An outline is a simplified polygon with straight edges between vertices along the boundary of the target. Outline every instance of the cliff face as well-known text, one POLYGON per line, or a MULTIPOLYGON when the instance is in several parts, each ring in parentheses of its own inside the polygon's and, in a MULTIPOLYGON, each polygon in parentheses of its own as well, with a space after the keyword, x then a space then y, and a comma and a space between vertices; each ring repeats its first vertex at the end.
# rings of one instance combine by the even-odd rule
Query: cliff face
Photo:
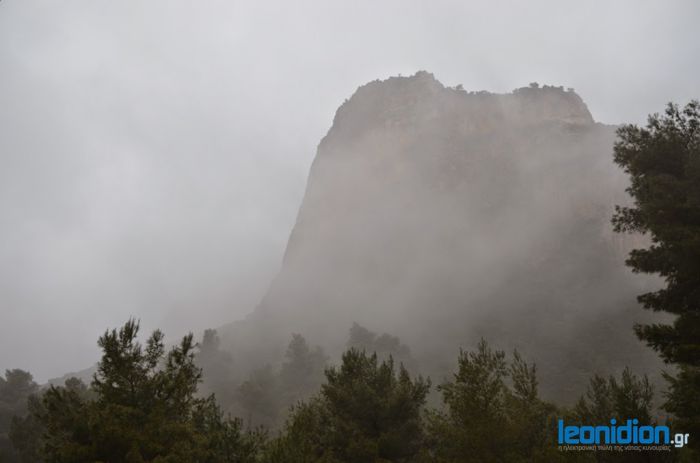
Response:
POLYGON ((538 361, 546 387, 564 397, 582 381, 571 376, 583 372, 613 370, 625 364, 642 364, 652 358, 633 337, 632 324, 642 316, 633 299, 645 283, 633 278, 623 266, 627 243, 613 236, 609 222, 615 203, 625 202, 623 174, 611 163, 615 128, 596 123, 578 94, 558 87, 526 87, 509 94, 471 93, 443 86, 430 74, 421 71, 417 75, 372 82, 362 87, 339 108, 329 132, 320 143, 309 177, 306 193, 284 257, 282 268, 257 310, 235 330, 238 348, 255 343, 277 344, 292 332, 299 332, 328 347, 341 347, 352 321, 398 335, 431 365, 451 365, 460 346, 470 347, 482 336, 501 348, 518 348, 538 361))

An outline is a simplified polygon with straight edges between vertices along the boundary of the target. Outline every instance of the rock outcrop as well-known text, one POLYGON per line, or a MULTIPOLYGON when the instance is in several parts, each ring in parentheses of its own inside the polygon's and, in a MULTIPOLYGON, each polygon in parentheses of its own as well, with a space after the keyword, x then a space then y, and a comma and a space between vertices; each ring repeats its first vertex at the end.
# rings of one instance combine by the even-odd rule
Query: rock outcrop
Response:
POLYGON ((342 348, 352 321, 400 336, 423 362, 425 372, 439 375, 451 367, 460 346, 470 347, 482 337, 505 349, 517 348, 538 362, 545 391, 554 396, 567 399, 578 393, 591 371, 608 372, 629 364, 640 369, 655 357, 633 337, 632 323, 645 317, 633 297, 651 282, 632 276, 623 265, 628 245, 612 233, 610 221, 614 205, 626 201, 624 174, 611 163, 615 127, 596 123, 581 98, 570 89, 532 85, 505 95, 446 88, 429 73, 420 72, 410 77, 396 77, 364 85, 338 109, 331 128, 320 144, 310 172, 307 189, 279 273, 258 308, 245 320, 234 324, 225 331, 236 352, 280 349, 290 332, 299 332, 332 350, 342 348))

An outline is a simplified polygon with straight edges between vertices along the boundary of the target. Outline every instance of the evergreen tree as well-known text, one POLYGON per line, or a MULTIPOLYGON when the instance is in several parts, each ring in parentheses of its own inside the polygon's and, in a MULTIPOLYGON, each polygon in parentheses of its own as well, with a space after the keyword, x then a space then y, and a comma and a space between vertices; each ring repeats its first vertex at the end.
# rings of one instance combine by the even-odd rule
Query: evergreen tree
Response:
MULTIPOLYGON (((645 128, 627 124, 618 130, 618 139, 614 148, 614 160, 630 175, 630 186, 627 190, 635 201, 632 207, 619 207, 613 220, 616 231, 645 233, 651 238, 651 245, 644 249, 634 249, 626 262, 634 271, 660 275, 665 281, 664 288, 638 296, 639 301, 645 308, 673 315, 672 322, 635 326, 637 335, 660 354, 665 362, 676 365, 680 372, 676 375, 666 374, 670 388, 665 408, 677 417, 677 430, 700 436, 700 102, 693 101, 682 109, 669 103, 664 115, 651 115, 645 128)), ((690 445, 698 447, 700 440, 694 439, 690 445)))
MULTIPOLYGON (((19 462, 24 463, 39 463, 43 461, 40 451, 42 439, 45 429, 38 417, 44 413, 43 402, 41 398, 38 394, 33 394, 28 398, 27 405, 28 413, 24 416, 14 415, 10 429, 9 437, 16 452, 19 462)), ((0 461, 5 461, 10 462, 10 459, 0 459, 0 461)))
MULTIPOLYGON (((35 409, 32 416, 40 422, 44 432, 41 442, 40 454, 49 462, 63 463, 74 462, 78 463, 92 461, 97 459, 95 446, 91 437, 91 412, 87 395, 87 389, 81 381, 67 382, 65 387, 57 387, 52 385, 45 393, 42 400, 42 406, 35 409)), ((95 423, 99 425, 103 423, 95 423)))
POLYGON ((18 369, 6 370, 4 378, 0 376, 0 461, 9 463, 19 461, 21 461, 11 442, 11 424, 14 417, 24 417, 27 412, 28 399, 38 391, 38 386, 33 380, 32 375, 28 372, 18 369))
MULTIPOLYGON (((619 380, 613 376, 606 378, 596 375, 591 378, 585 394, 580 398, 567 418, 567 422, 573 421, 581 425, 606 425, 614 418, 618 423, 624 424, 629 419, 639 419, 639 426, 660 424, 653 417, 653 388, 646 376, 639 377, 631 373, 630 368, 624 368, 619 380)), ((678 451, 674 454, 663 452, 645 452, 641 454, 634 452, 596 452, 591 460, 598 462, 611 462, 619 463, 684 461, 678 459, 678 451)))
POLYGON ((397 370, 391 358, 380 363, 375 355, 351 349, 343 354, 341 367, 326 369, 326 383, 322 386, 320 394, 310 401, 295 408, 289 420, 284 434, 271 445, 267 457, 270 462, 406 462, 418 461, 423 447, 424 436, 421 415, 430 384, 421 378, 412 379, 404 367, 400 366, 397 370))
POLYGON ((42 410, 34 412, 46 430, 42 439, 42 452, 47 462, 72 463, 102 461, 116 463, 155 461, 160 462, 244 462, 252 460, 262 440, 259 434, 242 432, 239 421, 225 419, 213 397, 198 398, 196 394, 202 371, 194 363, 194 344, 191 335, 185 336, 179 344, 166 353, 162 333, 156 330, 149 338, 144 348, 137 340, 139 325, 131 319, 119 330, 107 331, 97 342, 104 352, 90 390, 78 382, 67 382, 66 387, 52 387, 44 394, 42 410))
POLYGON ((452 379, 438 387, 442 394, 445 407, 444 411, 431 413, 428 420, 430 433, 433 461, 446 462, 543 462, 558 461, 563 457, 557 453, 554 428, 556 419, 556 407, 539 399, 535 366, 527 364, 516 351, 510 365, 503 351, 492 350, 483 339, 478 345, 476 352, 460 352, 457 371, 452 379))
POLYGON ((613 376, 606 379, 598 375, 592 377, 585 395, 580 398, 574 409, 575 413, 582 424, 608 423, 610 419, 614 418, 621 423, 628 419, 637 418, 641 424, 653 424, 652 416, 653 408, 653 388, 646 376, 640 378, 630 372, 629 368, 625 368, 619 380, 613 376))

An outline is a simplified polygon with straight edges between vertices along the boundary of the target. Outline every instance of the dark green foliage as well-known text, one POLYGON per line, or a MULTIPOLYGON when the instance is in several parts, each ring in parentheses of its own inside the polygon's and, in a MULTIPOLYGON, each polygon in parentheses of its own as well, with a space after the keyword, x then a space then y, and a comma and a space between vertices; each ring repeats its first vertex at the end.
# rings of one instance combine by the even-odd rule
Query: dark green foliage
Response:
MULTIPOLYGON (((89 405, 87 389, 83 383, 79 381, 66 382, 65 387, 59 387, 51 386, 45 393, 42 401, 44 405, 33 410, 33 417, 39 421, 44 431, 41 442, 40 454, 49 462, 89 461, 98 458, 93 456, 93 446, 90 434, 90 426, 89 405)), ((98 415, 95 419, 101 419, 98 415)), ((105 423, 97 423, 101 426, 105 423)))
POLYGON ((504 352, 490 349, 486 342, 481 340, 475 352, 461 352, 458 361, 458 369, 452 380, 440 386, 445 406, 445 412, 434 412, 429 415, 429 427, 435 461, 484 462, 506 461, 510 462, 557 461, 556 443, 553 438, 556 415, 556 407, 539 399, 535 365, 527 365, 516 351, 512 362, 508 363, 504 352))
POLYGON ((104 353, 90 390, 78 382, 67 382, 66 387, 51 387, 43 396, 43 408, 32 413, 41 421, 45 429, 42 441, 42 451, 47 461, 73 463, 98 461, 115 462, 240 462, 251 461, 262 439, 259 434, 242 432, 239 421, 225 419, 213 397, 197 398, 196 394, 202 371, 194 364, 194 345, 191 335, 185 336, 179 344, 166 353, 161 332, 155 331, 147 341, 145 348, 137 341, 138 323, 130 321, 117 331, 106 332, 98 341, 104 353))
POLYGON ((647 308, 677 315, 673 325, 655 325, 638 327, 638 335, 659 351, 667 362, 700 366, 700 334, 698 330, 700 301, 700 103, 693 101, 682 110, 670 104, 663 116, 656 115, 650 116, 646 129, 631 125, 622 127, 618 132, 619 140, 615 146, 615 161, 630 175, 631 185, 628 190, 634 199, 634 207, 618 207, 614 221, 617 231, 648 233, 653 244, 648 249, 637 249, 631 252, 627 263, 636 272, 659 274, 666 282, 666 288, 639 296, 640 302, 647 308))
POLYGON ((198 430, 200 452, 191 454, 198 455, 199 460, 186 460, 190 461, 229 462, 252 462, 257 461, 257 457, 266 439, 266 433, 261 430, 253 430, 243 431, 241 420, 225 418, 215 400, 214 396, 209 396, 208 398, 198 403, 193 412, 193 427, 198 430))
POLYGON ((270 441, 263 456, 263 462, 268 463, 316 463, 337 461, 326 451, 327 443, 323 430, 327 428, 330 422, 327 411, 321 398, 315 397, 307 402, 298 404, 292 407, 289 418, 281 435, 277 438, 270 441))
POLYGON ((38 417, 45 413, 42 399, 36 393, 28 397, 27 406, 27 414, 24 416, 15 415, 12 420, 9 436, 18 457, 18 461, 25 463, 37 463, 42 461, 40 450, 42 444, 41 441, 45 429, 43 424, 38 417))
POLYGON ((637 418, 641 424, 650 424, 656 422, 652 419, 654 390, 646 376, 640 378, 633 374, 627 368, 622 372, 620 381, 613 376, 606 378, 596 375, 592 377, 585 395, 580 398, 574 409, 574 415, 581 424, 604 424, 609 423, 610 419, 614 418, 621 423, 628 419, 637 418))
POLYGON ((31 374, 25 371, 18 369, 6 370, 4 378, 0 376, 0 462, 11 462, 22 461, 17 452, 12 448, 10 431, 13 417, 24 417, 27 412, 27 407, 28 399, 38 391, 38 387, 34 381, 31 374))
POLYGON ((700 370, 696 367, 682 365, 675 376, 668 373, 664 375, 670 385, 667 399, 664 408, 675 415, 673 422, 674 430, 680 432, 689 433, 691 437, 689 445, 694 451, 695 461, 700 461, 699 438, 700 440, 700 370))
POLYGON ((268 456, 268 461, 291 462, 402 462, 417 461, 422 450, 424 437, 421 414, 429 388, 429 383, 421 378, 413 379, 402 365, 397 371, 391 358, 380 363, 376 354, 370 355, 352 348, 343 355, 341 367, 330 367, 326 372, 326 383, 322 386, 320 394, 308 403, 296 407, 288 423, 285 433, 272 444, 268 456))
POLYGON ((65 387, 51 387, 41 393, 33 394, 28 398, 28 413, 24 416, 14 416, 9 436, 20 457, 20 461, 27 463, 43 462, 46 448, 50 448, 57 453, 66 454, 66 459, 70 459, 76 447, 76 441, 85 441, 84 435, 87 428, 87 416, 83 414, 86 410, 86 402, 96 396, 92 393, 79 378, 70 378, 65 381, 65 387))
MULTIPOLYGON (((646 127, 642 128, 632 125, 623 126, 618 132, 619 139, 615 146, 615 162, 629 174, 631 183, 628 190, 634 201, 633 207, 619 207, 613 220, 617 232, 645 232, 651 239, 651 245, 645 249, 634 249, 626 263, 636 272, 658 274, 665 280, 665 286, 657 291, 643 294, 638 298, 645 308, 673 315, 672 324, 639 325, 635 327, 638 336, 657 351, 666 362, 679 366, 680 372, 677 376, 667 375, 671 387, 665 408, 676 416, 676 426, 679 431, 698 433, 700 424, 700 388, 698 388, 700 370, 700 102, 694 101, 682 108, 670 103, 663 115, 650 116, 646 127)), ((698 445, 698 439, 693 439, 690 445, 698 445)))
MULTIPOLYGON (((607 425, 613 417, 619 423, 624 423, 629 419, 639 419, 639 426, 663 424, 654 417, 653 399, 654 395, 653 388, 646 376, 638 377, 625 367, 619 379, 613 376, 606 378, 596 375, 591 378, 586 392, 578 401, 567 417, 567 422, 577 423, 581 425, 607 425)), ((673 451, 675 453, 659 452, 647 452, 640 454, 633 452, 598 452, 591 455, 591 461, 616 463, 684 461, 687 449, 673 451)))
POLYGON ((194 364, 192 337, 187 336, 166 354, 162 334, 156 330, 143 348, 136 340, 138 325, 131 321, 118 331, 107 332, 99 340, 104 353, 91 387, 72 377, 61 387, 51 386, 40 396, 27 373, 12 375, 12 397, 23 397, 28 391, 28 414, 14 416, 9 434, 16 451, 3 461, 40 462, 169 462, 366 463, 540 462, 577 461, 584 462, 693 461, 694 455, 686 450, 672 453, 559 452, 556 440, 556 421, 563 417, 567 423, 596 424, 635 417, 642 423, 656 424, 652 411, 653 391, 646 377, 638 378, 626 369, 620 378, 593 376, 587 391, 572 410, 559 409, 539 398, 535 365, 527 364, 516 351, 509 360, 503 351, 493 350, 482 340, 474 352, 460 352, 455 376, 438 388, 445 406, 442 410, 425 409, 430 381, 412 377, 402 364, 397 369, 392 357, 382 362, 377 354, 351 349, 344 353, 340 366, 325 369, 325 383, 316 373, 327 360, 320 349, 310 349, 303 337, 294 334, 279 375, 268 367, 257 371, 239 390, 252 413, 265 414, 274 427, 284 401, 316 391, 316 395, 293 405, 278 437, 269 441, 265 432, 251 429, 250 423, 266 417, 248 417, 247 431, 240 420, 226 418, 213 395, 203 398, 196 394, 201 371, 194 364))
POLYGON ((335 454, 345 461, 367 461, 374 457, 393 461, 407 461, 419 451, 422 439, 420 413, 430 386, 428 382, 419 377, 413 381, 405 368, 400 366, 397 373, 392 359, 378 363, 377 356, 351 349, 343 355, 341 368, 331 368, 326 372, 327 384, 322 385, 322 395, 331 418, 332 433, 329 437, 329 444, 335 454))

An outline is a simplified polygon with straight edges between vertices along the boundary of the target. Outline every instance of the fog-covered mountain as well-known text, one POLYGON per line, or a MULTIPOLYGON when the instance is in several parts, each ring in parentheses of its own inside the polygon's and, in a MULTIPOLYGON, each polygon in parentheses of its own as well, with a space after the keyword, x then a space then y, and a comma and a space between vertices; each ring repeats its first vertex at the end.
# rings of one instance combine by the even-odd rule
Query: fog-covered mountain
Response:
POLYGON ((321 141, 309 175, 307 188, 279 273, 260 304, 248 318, 228 326, 221 333, 241 364, 277 356, 292 332, 300 333, 334 353, 342 349, 352 322, 397 335, 411 347, 424 372, 439 376, 449 371, 460 346, 472 347, 481 336, 503 349, 517 348, 537 362, 545 393, 564 400, 580 393, 591 373, 619 371, 625 364, 643 372, 656 357, 633 336, 632 325, 646 317, 633 298, 652 282, 633 275, 624 267, 625 254, 640 238, 615 236, 609 223, 615 204, 626 202, 624 174, 611 161, 616 127, 596 123, 582 99, 571 89, 533 84, 504 95, 445 87, 428 72, 420 72, 410 77, 396 77, 363 85, 337 111, 332 127, 321 141))

